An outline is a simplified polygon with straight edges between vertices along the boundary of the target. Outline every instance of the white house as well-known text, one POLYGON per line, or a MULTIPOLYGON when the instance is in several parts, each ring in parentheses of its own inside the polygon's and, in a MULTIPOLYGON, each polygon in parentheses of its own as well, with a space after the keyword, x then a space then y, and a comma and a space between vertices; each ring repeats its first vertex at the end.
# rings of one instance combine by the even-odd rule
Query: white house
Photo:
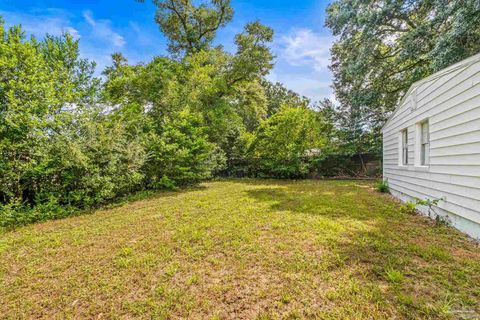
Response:
MULTIPOLYGON (((480 53, 413 84, 383 128, 383 165, 384 179, 387 180, 392 194, 403 201, 412 200, 416 198, 433 200, 441 199, 434 208, 434 213, 449 221, 453 226, 475 238, 480 239, 480 53)), ((418 209, 424 213, 428 213, 428 207, 419 205, 418 209)))

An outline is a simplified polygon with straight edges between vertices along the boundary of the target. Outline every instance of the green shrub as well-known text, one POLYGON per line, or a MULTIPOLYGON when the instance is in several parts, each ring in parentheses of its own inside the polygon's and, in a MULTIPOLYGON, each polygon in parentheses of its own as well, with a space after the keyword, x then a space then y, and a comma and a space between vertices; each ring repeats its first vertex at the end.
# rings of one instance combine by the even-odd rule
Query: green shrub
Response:
POLYGON ((313 150, 319 150, 326 144, 327 140, 326 136, 322 132, 322 128, 326 128, 328 125, 322 115, 307 108, 296 108, 284 106, 280 111, 261 123, 250 146, 249 158, 254 166, 254 175, 261 177, 288 178, 305 178, 310 171, 311 160, 305 155, 313 150))
POLYGON ((440 217, 434 210, 434 206, 438 205, 439 202, 443 200, 443 198, 437 199, 425 199, 415 198, 414 201, 408 201, 400 207, 401 211, 408 214, 415 214, 419 211, 417 211, 417 206, 423 206, 427 208, 429 217, 434 218, 440 223, 448 223, 448 222, 447 218, 440 217))
POLYGON ((224 166, 225 159, 222 151, 213 143, 209 141, 203 124, 200 115, 192 112, 187 109, 174 115, 166 120, 162 127, 158 128, 153 128, 149 133, 145 135, 144 143, 148 156, 144 165, 142 171, 146 178, 146 186, 149 188, 166 188, 170 189, 175 186, 183 185, 212 177, 213 172, 224 166))
POLYGON ((388 180, 380 180, 377 184, 377 191, 381 192, 382 193, 389 193, 389 187, 388 180))
POLYGON ((417 204, 411 201, 408 201, 400 206, 400 210, 401 212, 406 214, 413 215, 417 213, 417 204))
POLYGON ((8 229, 33 223, 38 222, 62 218, 76 213, 78 210, 72 207, 58 204, 57 200, 55 198, 51 198, 48 202, 44 203, 38 204, 33 207, 26 206, 17 201, 12 202, 4 205, 0 204, 0 228, 8 229))
POLYGON ((159 188, 172 190, 176 189, 175 183, 166 176, 164 176, 157 182, 156 187, 159 188))
POLYGON ((12 226, 20 225, 25 224, 26 220, 28 220, 28 216, 26 214, 26 208, 23 207, 20 201, 16 200, 6 204, 0 204, 0 227, 4 228, 8 228, 12 226))

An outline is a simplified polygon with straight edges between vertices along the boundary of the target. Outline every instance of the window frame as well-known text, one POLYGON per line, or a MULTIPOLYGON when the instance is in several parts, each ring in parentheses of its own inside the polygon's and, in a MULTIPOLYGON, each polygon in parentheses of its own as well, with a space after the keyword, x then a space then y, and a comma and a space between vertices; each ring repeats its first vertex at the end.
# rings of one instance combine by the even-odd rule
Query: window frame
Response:
POLYGON ((431 141, 430 136, 430 123, 428 118, 416 123, 416 130, 415 153, 415 166, 419 168, 430 168, 430 145, 431 141))
POLYGON ((423 122, 420 125, 421 130, 420 151, 420 162, 421 166, 429 166, 430 162, 430 129, 428 120, 423 122), (426 132, 424 129, 426 126, 426 132))
POLYGON ((408 128, 406 128, 400 131, 399 142, 399 166, 407 166, 410 164, 409 161, 409 140, 408 142, 409 137, 408 128))

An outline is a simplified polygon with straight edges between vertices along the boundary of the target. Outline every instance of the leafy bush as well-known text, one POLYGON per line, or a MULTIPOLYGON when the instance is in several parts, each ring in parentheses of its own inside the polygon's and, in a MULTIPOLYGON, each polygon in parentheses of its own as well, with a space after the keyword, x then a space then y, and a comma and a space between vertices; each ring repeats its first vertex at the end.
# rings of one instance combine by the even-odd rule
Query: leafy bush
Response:
POLYGON ((377 184, 377 190, 382 193, 389 193, 389 187, 388 180, 380 180, 377 184))
POLYGON ((60 205, 56 199, 52 198, 49 201, 35 205, 34 207, 26 206, 17 200, 7 204, 0 204, 0 228, 5 228, 5 229, 48 220, 62 218, 76 213, 78 210, 70 206, 60 205))
POLYGON ((188 183, 195 182, 211 177, 214 171, 219 169, 224 165, 225 161, 221 151, 213 143, 209 142, 200 116, 187 110, 184 110, 167 119, 161 128, 149 132, 144 138, 144 142, 148 156, 143 169, 146 179, 147 187, 152 188, 172 188, 177 185, 183 185, 188 183))
POLYGON ((55 148, 55 154, 59 155, 56 159, 55 165, 50 166, 56 169, 51 176, 57 176, 63 183, 54 185, 56 196, 62 204, 69 204, 82 208, 87 208, 113 199, 141 189, 144 177, 141 170, 146 158, 146 154, 138 138, 129 138, 122 125, 98 123, 86 123, 79 128, 81 135, 71 137, 71 141, 65 141, 55 148))
POLYGON ((442 217, 434 211, 434 206, 437 206, 439 202, 443 200, 443 198, 435 199, 425 199, 415 198, 414 201, 408 201, 400 207, 401 211, 408 214, 417 214, 417 206, 423 206, 427 208, 428 212, 428 216, 437 220, 437 222, 444 224, 444 223, 448 223, 448 217, 442 217))
POLYGON ((259 159, 256 163, 256 175, 262 177, 289 178, 305 177, 309 171, 309 158, 306 154, 313 150, 318 150, 327 143, 326 138, 321 129, 327 126, 321 114, 307 108, 294 108, 285 106, 277 113, 263 122, 258 129, 251 144, 249 155, 251 159, 259 159))
POLYGON ((407 201, 407 202, 401 205, 400 207, 400 211, 406 214, 412 215, 417 214, 417 204, 411 201, 407 201))

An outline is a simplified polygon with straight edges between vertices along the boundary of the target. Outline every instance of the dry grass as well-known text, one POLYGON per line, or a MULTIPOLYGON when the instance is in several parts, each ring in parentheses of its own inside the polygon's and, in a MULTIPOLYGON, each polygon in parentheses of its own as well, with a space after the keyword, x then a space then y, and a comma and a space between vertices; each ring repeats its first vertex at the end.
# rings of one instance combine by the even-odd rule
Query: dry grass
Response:
POLYGON ((392 200, 375 192, 371 183, 358 181, 302 181, 296 182, 245 180, 230 180, 207 183, 198 188, 176 193, 164 193, 115 208, 97 211, 93 214, 30 226, 0 235, 0 316, 9 319, 29 318, 62 319, 66 318, 111 319, 153 318, 232 319, 320 318, 326 319, 445 318, 474 317, 480 313, 480 248, 453 229, 432 223, 421 217, 402 214, 392 200))

